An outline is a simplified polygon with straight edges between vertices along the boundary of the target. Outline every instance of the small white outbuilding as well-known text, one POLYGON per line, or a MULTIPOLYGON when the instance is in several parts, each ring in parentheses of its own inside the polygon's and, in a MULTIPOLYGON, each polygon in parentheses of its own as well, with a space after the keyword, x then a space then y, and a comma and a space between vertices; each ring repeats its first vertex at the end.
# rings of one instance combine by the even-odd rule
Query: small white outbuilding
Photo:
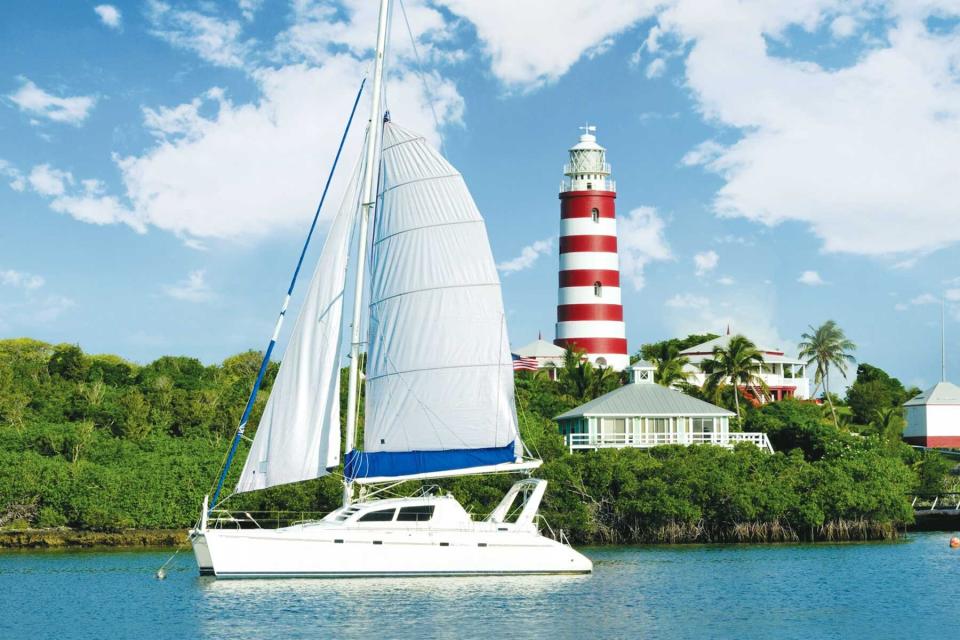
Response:
POLYGON ((903 439, 910 444, 928 447, 951 448, 960 448, 960 386, 944 381, 905 403, 907 425, 903 434, 903 439))

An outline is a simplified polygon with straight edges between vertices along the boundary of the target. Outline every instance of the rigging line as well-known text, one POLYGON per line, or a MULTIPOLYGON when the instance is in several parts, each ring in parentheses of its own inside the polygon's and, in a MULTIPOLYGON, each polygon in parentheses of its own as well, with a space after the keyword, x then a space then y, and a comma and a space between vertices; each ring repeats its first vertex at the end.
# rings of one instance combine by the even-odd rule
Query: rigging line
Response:
POLYGON ((440 151, 445 157, 443 138, 439 121, 432 96, 433 95, 426 80, 426 75, 423 71, 423 66, 412 30, 408 19, 403 0, 400 1, 401 10, 417 64, 417 72, 423 82, 425 94, 432 114, 440 141, 440 151))
POLYGON ((226 459, 217 482, 217 486, 208 507, 208 512, 212 510, 216 504, 232 462, 238 448, 254 406, 259 389, 269 365, 271 356, 279 335, 287 308, 305 257, 306 252, 315 229, 333 177, 347 138, 361 96, 366 82, 365 76, 360 84, 320 199, 306 238, 283 303, 273 335, 264 354, 257 376, 226 459))

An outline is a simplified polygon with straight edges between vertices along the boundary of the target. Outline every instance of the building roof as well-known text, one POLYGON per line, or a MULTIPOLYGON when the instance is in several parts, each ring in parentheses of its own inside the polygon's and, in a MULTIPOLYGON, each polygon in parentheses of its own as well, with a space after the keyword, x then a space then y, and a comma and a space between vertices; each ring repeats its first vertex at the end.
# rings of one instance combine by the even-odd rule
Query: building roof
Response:
POLYGON ((642 368, 647 368, 645 369, 653 368, 657 368, 653 364, 646 360, 640 359, 633 363, 630 367, 642 368))
MULTIPOLYGON (((728 334, 688 348, 680 352, 680 355, 690 358, 692 360, 699 360, 696 356, 712 357, 715 347, 727 348, 734 335, 728 334)), ((764 362, 769 363, 787 363, 794 364, 803 362, 790 356, 787 356, 783 350, 778 348, 771 348, 755 343, 757 348, 764 356, 764 362)))
POLYGON ((943 381, 906 402, 904 406, 954 405, 960 405, 960 387, 949 382, 943 381))
POLYGON ((560 358, 564 357, 566 353, 566 349, 540 339, 515 350, 514 353, 522 357, 541 357, 560 358))
POLYGON ((674 389, 655 384, 627 384, 556 417, 555 420, 559 420, 600 415, 642 416, 647 415, 674 415, 681 416, 692 415, 735 416, 732 412, 707 402, 692 397, 674 389))

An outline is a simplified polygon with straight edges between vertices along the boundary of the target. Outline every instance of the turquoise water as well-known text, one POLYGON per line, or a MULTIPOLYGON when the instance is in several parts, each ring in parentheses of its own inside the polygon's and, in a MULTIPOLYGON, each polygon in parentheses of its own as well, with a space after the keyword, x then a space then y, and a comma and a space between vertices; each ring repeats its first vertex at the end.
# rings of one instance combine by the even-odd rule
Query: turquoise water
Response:
POLYGON ((218 581, 198 576, 191 555, 182 552, 171 565, 167 580, 157 581, 152 575, 170 554, 159 552, 0 553, 0 638, 339 638, 654 638, 960 638, 956 613, 960 595, 960 552, 948 549, 948 533, 913 534, 905 542, 837 545, 632 547, 586 549, 596 566, 592 576, 357 580, 218 581))

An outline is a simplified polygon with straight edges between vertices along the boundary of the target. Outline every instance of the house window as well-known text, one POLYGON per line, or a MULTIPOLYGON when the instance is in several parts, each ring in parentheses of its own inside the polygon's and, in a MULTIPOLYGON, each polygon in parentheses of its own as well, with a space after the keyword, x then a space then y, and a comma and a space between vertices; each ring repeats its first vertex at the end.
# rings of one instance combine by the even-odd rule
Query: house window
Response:
POLYGON ((592 208, 591 213, 592 221, 596 223, 599 222, 599 210, 596 208, 592 208))
POLYGON ((594 295, 597 297, 602 297, 602 283, 599 281, 595 281, 594 286, 594 295))
POLYGON ((605 358, 603 357, 598 357, 595 362, 597 366, 604 367, 608 364, 605 358))
POLYGON ((622 418, 603 418, 602 421, 601 435, 604 442, 612 444, 625 444, 626 440, 626 419, 622 418))
POLYGON ((712 434, 714 431, 714 418, 694 417, 692 420, 692 432, 696 435, 712 434))
POLYGON ((656 434, 667 434, 670 430, 670 418, 651 418, 648 423, 650 432, 656 434))

